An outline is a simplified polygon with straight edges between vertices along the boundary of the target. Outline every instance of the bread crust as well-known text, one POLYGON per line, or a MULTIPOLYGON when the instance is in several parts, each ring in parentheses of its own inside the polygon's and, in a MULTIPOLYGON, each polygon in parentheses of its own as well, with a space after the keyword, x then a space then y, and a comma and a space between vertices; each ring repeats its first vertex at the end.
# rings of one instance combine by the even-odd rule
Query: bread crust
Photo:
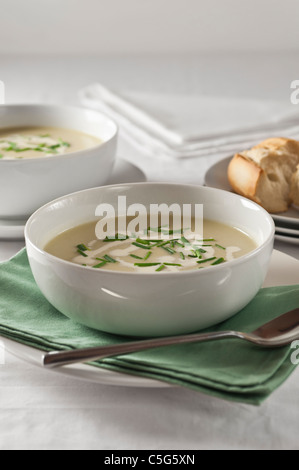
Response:
POLYGON ((257 187, 263 171, 259 166, 245 157, 237 153, 230 162, 228 168, 228 179, 231 186, 234 191, 242 195, 251 199, 256 202, 259 202, 256 197, 256 193, 257 187))
POLYGON ((274 138, 270 138, 265 140, 253 147, 253 149, 261 148, 269 150, 273 152, 274 153, 278 151, 283 151, 284 153, 288 153, 295 154, 299 156, 299 142, 295 140, 281 137, 278 137, 274 138))

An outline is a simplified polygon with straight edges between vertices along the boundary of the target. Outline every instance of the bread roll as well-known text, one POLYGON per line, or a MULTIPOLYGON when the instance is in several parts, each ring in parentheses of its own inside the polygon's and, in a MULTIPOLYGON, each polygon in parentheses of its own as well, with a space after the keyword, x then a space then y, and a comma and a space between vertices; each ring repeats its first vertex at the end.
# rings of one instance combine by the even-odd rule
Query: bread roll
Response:
POLYGON ((293 175, 292 178, 290 196, 291 198, 293 203, 297 206, 299 207, 299 166, 298 164, 296 171, 293 175))
POLYGON ((295 202, 295 196, 299 203, 299 142, 290 139, 282 138, 271 138, 262 142, 251 149, 235 155, 231 161, 228 168, 228 179, 234 191, 256 202, 272 213, 283 212, 287 210, 292 202, 295 202), (294 176, 298 173, 297 177, 294 176))

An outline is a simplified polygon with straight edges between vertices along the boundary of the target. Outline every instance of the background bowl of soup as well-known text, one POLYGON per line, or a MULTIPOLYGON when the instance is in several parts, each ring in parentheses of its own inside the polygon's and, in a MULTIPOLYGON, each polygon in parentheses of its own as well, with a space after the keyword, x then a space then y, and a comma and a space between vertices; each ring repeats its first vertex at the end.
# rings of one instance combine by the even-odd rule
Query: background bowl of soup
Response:
POLYGON ((105 184, 111 174, 115 159, 117 139, 117 127, 114 122, 99 112, 76 107, 41 105, 9 105, 0 107, 0 219, 26 219, 41 206, 54 199, 73 192, 94 187, 105 184))
POLYGON ((25 232, 27 250, 32 272, 41 291, 51 304, 66 316, 89 327, 116 334, 143 337, 182 334, 197 331, 225 320, 243 308, 256 294, 262 285, 266 275, 272 251, 275 230, 273 220, 266 211, 256 204, 240 196, 216 189, 196 186, 158 183, 130 184, 109 186, 78 192, 59 199, 38 210, 28 221, 25 232), (130 229, 124 234, 117 233, 114 237, 98 237, 99 207, 112 207, 119 217, 119 196, 126 199, 127 206, 138 212, 141 206, 149 208, 151 204, 177 205, 181 207, 203 205, 204 231, 200 234, 189 232, 190 227, 183 227, 184 232, 169 229, 165 226, 147 226, 142 236, 130 229))

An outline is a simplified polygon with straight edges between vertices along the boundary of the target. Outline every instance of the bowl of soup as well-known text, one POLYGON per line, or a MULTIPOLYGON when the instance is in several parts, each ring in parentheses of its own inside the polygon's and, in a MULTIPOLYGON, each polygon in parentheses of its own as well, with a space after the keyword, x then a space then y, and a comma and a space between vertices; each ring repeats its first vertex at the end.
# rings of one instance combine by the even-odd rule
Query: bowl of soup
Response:
POLYGON ((87 109, 64 106, 40 105, 5 105, 0 107, 0 219, 26 219, 40 207, 52 200, 67 194, 105 184, 111 174, 115 160, 117 137, 117 127, 113 121, 99 112, 87 109))
POLYGON ((251 301, 262 286, 267 272, 272 251, 275 230, 273 221, 267 212, 255 203, 235 194, 217 189, 197 186, 160 183, 137 183, 96 188, 75 193, 49 203, 32 215, 25 228, 26 243, 29 260, 34 277, 42 293, 55 308, 68 317, 89 327, 111 333, 129 336, 148 337, 191 333, 216 324, 235 314, 251 301))

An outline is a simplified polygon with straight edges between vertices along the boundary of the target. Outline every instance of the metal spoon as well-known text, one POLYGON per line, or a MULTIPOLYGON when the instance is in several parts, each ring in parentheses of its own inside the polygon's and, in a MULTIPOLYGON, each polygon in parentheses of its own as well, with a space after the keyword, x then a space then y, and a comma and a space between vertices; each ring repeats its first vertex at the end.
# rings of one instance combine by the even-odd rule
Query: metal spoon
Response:
POLYGON ((212 340, 219 340, 227 338, 235 338, 242 339, 263 347, 281 347, 289 344, 293 341, 299 338, 299 308, 284 314, 261 326, 251 333, 247 333, 236 331, 222 331, 216 332, 159 338, 141 340, 114 345, 65 351, 56 351, 45 353, 42 359, 43 367, 51 368, 83 362, 89 362, 109 357, 165 346, 187 343, 198 342, 204 342, 212 340))

